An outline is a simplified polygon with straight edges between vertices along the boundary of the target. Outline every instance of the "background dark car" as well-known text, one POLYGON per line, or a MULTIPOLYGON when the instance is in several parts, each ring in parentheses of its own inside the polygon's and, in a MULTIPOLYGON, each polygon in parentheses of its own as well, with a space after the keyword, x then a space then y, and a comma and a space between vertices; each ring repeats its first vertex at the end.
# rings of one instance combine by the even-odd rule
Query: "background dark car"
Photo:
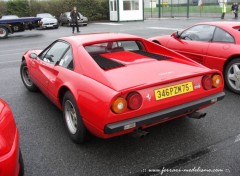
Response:
POLYGON ((192 4, 196 6, 198 5, 198 1, 200 0, 192 0, 192 4))
MULTIPOLYGON (((59 24, 63 26, 64 25, 72 26, 71 25, 71 21, 70 12, 64 12, 66 13, 62 13, 59 18, 59 24)), ((80 25, 87 26, 88 20, 88 18, 84 16, 80 13, 79 12, 80 18, 78 21, 79 26, 80 25)))

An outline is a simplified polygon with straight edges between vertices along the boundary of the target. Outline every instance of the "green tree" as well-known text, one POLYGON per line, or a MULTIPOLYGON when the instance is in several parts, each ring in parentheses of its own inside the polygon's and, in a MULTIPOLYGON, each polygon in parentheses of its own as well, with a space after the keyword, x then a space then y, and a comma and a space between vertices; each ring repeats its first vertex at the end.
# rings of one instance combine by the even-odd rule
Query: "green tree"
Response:
POLYGON ((12 1, 7 1, 6 5, 7 9, 7 14, 12 14, 20 16, 29 16, 30 14, 29 2, 26 0, 10 0, 12 1))
POLYGON ((0 2, 0 17, 5 14, 6 14, 6 3, 2 0, 0 2))
POLYGON ((71 11, 74 6, 77 6, 79 11, 85 16, 86 16, 91 20, 105 20, 109 19, 109 7, 108 0, 50 0, 46 1, 32 0, 16 0, 4 1, 0 0, 0 15, 3 14, 15 14, 21 17, 26 16, 36 16, 36 14, 41 13, 50 13, 55 16, 59 17, 61 13, 71 11))

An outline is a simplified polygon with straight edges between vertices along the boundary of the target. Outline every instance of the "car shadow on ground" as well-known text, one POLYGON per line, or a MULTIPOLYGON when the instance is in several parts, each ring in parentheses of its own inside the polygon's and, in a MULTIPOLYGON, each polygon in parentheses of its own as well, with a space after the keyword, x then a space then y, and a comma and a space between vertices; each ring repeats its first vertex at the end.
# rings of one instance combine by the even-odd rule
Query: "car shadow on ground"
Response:
POLYGON ((42 37, 43 36, 45 35, 43 34, 12 34, 14 35, 9 35, 8 38, 2 40, 12 40, 19 39, 36 38, 37 39, 42 37))

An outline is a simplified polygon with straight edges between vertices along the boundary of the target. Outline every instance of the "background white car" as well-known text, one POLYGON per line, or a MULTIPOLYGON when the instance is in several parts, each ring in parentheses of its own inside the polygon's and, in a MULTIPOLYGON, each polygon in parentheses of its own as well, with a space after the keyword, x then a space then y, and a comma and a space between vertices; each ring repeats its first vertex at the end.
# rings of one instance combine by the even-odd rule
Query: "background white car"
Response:
POLYGON ((41 14, 37 14, 36 17, 42 18, 41 23, 42 23, 41 26, 42 29, 51 28, 55 28, 56 30, 59 26, 58 21, 54 16, 49 13, 39 13, 41 14))

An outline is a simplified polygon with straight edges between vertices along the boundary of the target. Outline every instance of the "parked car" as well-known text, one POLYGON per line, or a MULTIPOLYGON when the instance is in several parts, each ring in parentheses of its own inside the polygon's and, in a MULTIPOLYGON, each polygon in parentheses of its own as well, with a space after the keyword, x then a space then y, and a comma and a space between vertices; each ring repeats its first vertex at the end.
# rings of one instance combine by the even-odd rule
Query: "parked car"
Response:
POLYGON ((204 23, 197 24, 181 32, 175 32, 171 35, 167 36, 161 36, 150 38, 149 40, 169 48, 194 60, 210 68, 220 70, 224 74, 225 82, 226 86, 232 91, 240 95, 240 30, 240 22, 208 22, 204 23))
POLYGON ((42 23, 40 28, 44 29, 49 28, 53 28, 57 29, 59 26, 58 21, 54 16, 49 13, 39 13, 41 14, 37 14, 36 17, 42 18, 41 23, 42 23))
MULTIPOLYGON (((64 12, 66 13, 62 13, 59 18, 59 24, 63 26, 64 25, 72 26, 71 25, 71 21, 70 12, 64 12)), ((84 16, 80 13, 79 12, 80 18, 78 21, 79 26, 80 25, 87 26, 88 22, 88 18, 84 16)))
POLYGON ((19 145, 19 133, 14 120, 12 112, 10 108, 6 102, 1 99, 0 100, 0 175, 3 176, 23 176, 24 174, 24 165, 22 156, 21 151, 19 145))
POLYGON ((198 5, 199 1, 200 0, 192 0, 192 5, 198 5))
POLYGON ((17 19, 20 18, 16 15, 4 15, 0 18, 3 20, 13 19, 17 19))
POLYGON ((187 115, 194 118, 201 118, 207 114, 197 111, 211 105, 222 99, 226 94, 223 92, 224 84, 221 72, 207 68, 185 57, 170 50, 139 37, 125 34, 105 33, 100 34, 89 34, 65 37, 58 39, 48 46, 43 50, 29 50, 23 55, 20 70, 22 81, 28 90, 34 91, 38 88, 63 111, 66 126, 72 140, 80 144, 85 141, 89 132, 101 138, 108 138, 135 131, 140 131, 145 128, 170 120, 187 115))

